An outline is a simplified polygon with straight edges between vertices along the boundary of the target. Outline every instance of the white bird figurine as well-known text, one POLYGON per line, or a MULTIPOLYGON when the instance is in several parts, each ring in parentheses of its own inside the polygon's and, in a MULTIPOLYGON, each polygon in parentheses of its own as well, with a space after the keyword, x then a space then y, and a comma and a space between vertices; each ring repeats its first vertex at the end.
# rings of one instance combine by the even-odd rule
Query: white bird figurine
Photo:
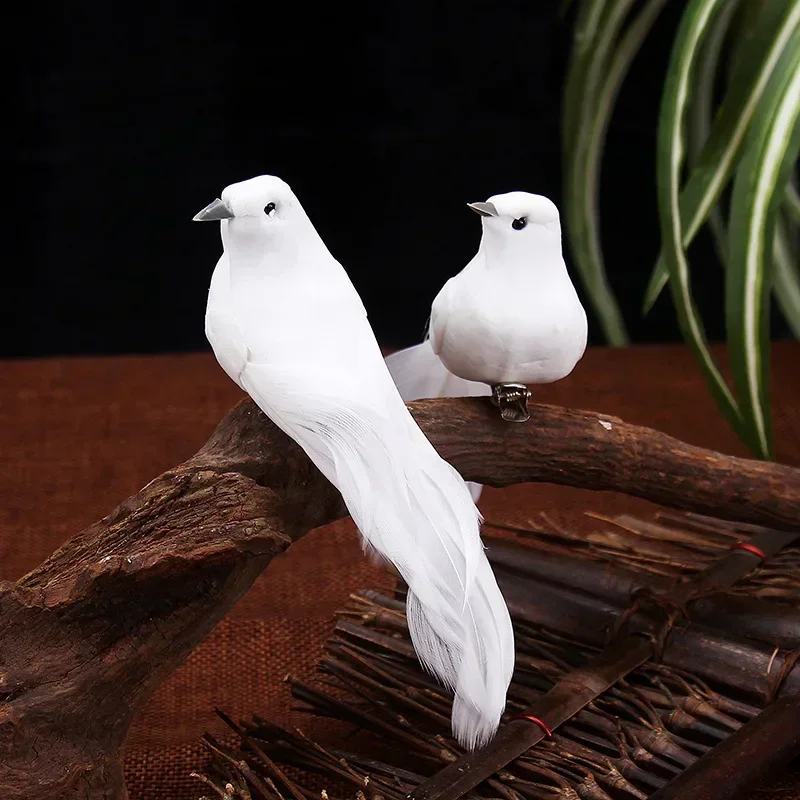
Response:
POLYGON ((568 376, 584 353, 587 341, 587 317, 563 261, 559 215, 556 205, 546 197, 523 192, 513 192, 491 196, 488 201, 467 205, 482 217, 483 236, 477 253, 465 268, 445 284, 433 302, 426 341, 389 356, 386 363, 405 401, 426 397, 491 395, 505 420, 522 423, 528 419, 527 403, 530 396, 529 385, 554 382, 568 376))
MULTIPOLYGON (((421 663, 454 692, 452 727, 459 742, 470 750, 488 741, 498 727, 514 665, 513 631, 508 611, 482 547, 479 532, 481 518, 460 475, 440 457, 411 417, 389 374, 362 303, 342 266, 333 258, 289 186, 277 177, 262 176, 228 186, 220 197, 196 215, 195 221, 221 221, 223 252, 212 277, 206 316, 206 333, 220 365, 278 427, 292 437, 340 492, 367 545, 394 565, 408 585, 407 614, 412 641, 421 663)), ((358 224, 358 208, 352 209, 352 220, 358 224)))

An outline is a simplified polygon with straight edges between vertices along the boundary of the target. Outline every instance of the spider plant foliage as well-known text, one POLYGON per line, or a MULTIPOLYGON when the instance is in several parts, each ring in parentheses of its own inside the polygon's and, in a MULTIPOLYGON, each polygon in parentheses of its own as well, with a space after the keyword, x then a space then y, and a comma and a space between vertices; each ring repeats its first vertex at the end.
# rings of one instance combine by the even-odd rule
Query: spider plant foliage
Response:
MULTIPOLYGON (((800 277, 797 244, 800 227, 800 199, 793 177, 800 145, 800 0, 689 0, 683 9, 664 80, 657 132, 656 179, 661 249, 644 296, 645 314, 668 284, 682 332, 706 378, 719 407, 739 435, 760 458, 772 458, 769 386, 769 314, 771 294, 796 337, 800 338, 800 277), (703 323, 693 299, 688 248, 703 225, 708 225, 725 272, 725 315, 733 382, 729 386, 709 351, 703 323)), ((564 98, 563 135, 566 230, 579 274, 609 344, 622 345, 628 341, 625 325, 607 280, 599 232, 599 177, 607 129, 619 90, 638 51, 668 0, 579 0, 564 98)))

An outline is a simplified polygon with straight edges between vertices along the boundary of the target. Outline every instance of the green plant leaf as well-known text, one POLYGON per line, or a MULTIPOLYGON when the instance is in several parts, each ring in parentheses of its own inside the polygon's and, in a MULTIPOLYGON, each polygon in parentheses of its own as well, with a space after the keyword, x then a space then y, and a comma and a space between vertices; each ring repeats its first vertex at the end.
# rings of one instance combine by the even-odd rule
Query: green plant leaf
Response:
MULTIPOLYGON (((688 164, 691 170, 696 168, 700 162, 703 148, 710 135, 714 109, 714 93, 720 69, 720 55, 734 17, 742 0, 732 0, 722 7, 715 25, 713 25, 701 50, 696 69, 697 77, 691 99, 688 130, 688 164)), ((710 211, 708 222, 713 237, 719 260, 724 265, 726 258, 725 253, 726 241, 725 226, 721 209, 717 206, 710 211)))
MULTIPOLYGON (((800 4, 795 0, 770 0, 757 20, 757 29, 748 40, 732 78, 730 88, 716 117, 700 158, 680 196, 682 247, 687 248, 706 219, 732 174, 738 153, 756 108, 775 67, 800 19, 800 4)), ((671 274, 666 265, 662 253, 651 276, 644 298, 644 314, 651 309, 671 274)), ((700 42, 696 42, 694 52, 687 54, 694 66, 700 42)), ((688 94, 693 75, 685 87, 688 94)), ((691 3, 683 17, 696 5, 691 3)), ((718 11, 719 3, 710 3, 718 11)))
POLYGON ((800 148, 800 27, 796 29, 775 69, 759 105, 745 143, 733 187, 729 241, 730 262, 726 275, 726 321, 731 362, 741 410, 749 431, 751 446, 761 458, 771 458, 772 440, 769 392, 770 339, 769 334, 769 297, 772 284, 772 254, 775 241, 778 211, 800 148))
POLYGON ((559 4, 558 14, 562 19, 566 17, 575 0, 561 0, 559 4))
POLYGON ((692 78, 702 42, 724 0, 690 0, 684 12, 672 49, 662 101, 658 130, 657 169, 657 187, 663 258, 669 273, 671 289, 681 331, 706 377, 707 381, 720 409, 741 436, 745 432, 742 417, 737 403, 716 365, 708 349, 704 328, 691 294, 689 265, 684 252, 685 233, 682 224, 679 184, 685 149, 683 132, 692 78))
POLYGON ((799 194, 796 186, 791 181, 787 184, 786 191, 786 207, 788 216, 790 217, 795 225, 800 226, 800 194, 799 194))
POLYGON ((590 302, 598 317, 607 341, 614 346, 628 345, 629 339, 619 307, 607 279, 598 232, 597 204, 597 176, 592 174, 589 165, 596 136, 599 96, 606 82, 609 62, 633 0, 615 0, 604 12, 599 3, 587 1, 581 8, 566 89, 562 139, 565 181, 565 219, 573 257, 590 302), (591 47, 586 46, 591 35, 591 47))
POLYGON ((596 107, 588 123, 583 178, 582 182, 575 182, 570 188, 575 192, 577 201, 572 213, 583 220, 579 227, 584 227, 590 244, 587 250, 593 257, 595 272, 605 274, 605 269, 599 232, 600 211, 598 198, 602 157, 608 128, 618 94, 631 65, 667 0, 649 0, 615 45, 610 67, 605 73, 596 91, 596 107))
POLYGON ((795 338, 800 340, 800 273, 790 243, 786 222, 779 217, 776 225, 773 249, 773 283, 775 300, 780 310, 795 338))
POLYGON ((587 120, 588 127, 585 142, 585 150, 576 153, 566 195, 568 199, 565 208, 572 229, 578 232, 575 250, 580 250, 587 263, 583 265, 584 270, 592 273, 595 286, 601 284, 601 291, 612 292, 608 286, 600 234, 600 213, 599 190, 602 159, 608 128, 618 94, 631 65, 667 0, 649 0, 616 44, 612 61, 597 90, 597 104, 591 119, 587 120), (576 163, 581 157, 579 173, 576 163))
POLYGON ((562 113, 562 143, 566 151, 572 150, 572 139, 577 131, 576 121, 580 113, 583 99, 582 94, 587 63, 595 37, 607 0, 581 0, 573 30, 571 49, 565 82, 564 97, 562 113))
POLYGON ((780 217, 781 223, 786 235, 786 242, 790 259, 796 271, 800 271, 800 199, 797 186, 797 166, 796 164, 787 183, 780 217))
POLYGON ((751 44, 758 29, 758 19, 773 0, 759 0, 755 2, 749 1, 742 4, 732 25, 732 34, 731 43, 728 49, 727 63, 725 75, 726 79, 726 85, 729 89, 736 72, 735 66, 741 62, 743 52, 751 44))

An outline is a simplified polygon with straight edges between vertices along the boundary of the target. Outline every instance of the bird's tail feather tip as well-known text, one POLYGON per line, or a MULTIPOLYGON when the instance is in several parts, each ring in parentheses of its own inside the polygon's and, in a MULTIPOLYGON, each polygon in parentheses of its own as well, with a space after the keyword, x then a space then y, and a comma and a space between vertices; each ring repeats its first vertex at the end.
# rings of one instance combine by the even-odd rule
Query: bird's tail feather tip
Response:
POLYGON ((495 713, 487 713, 479 709, 471 702, 455 695, 453 706, 451 722, 454 736, 462 747, 471 752, 487 745, 494 737, 499 727, 503 708, 495 713))

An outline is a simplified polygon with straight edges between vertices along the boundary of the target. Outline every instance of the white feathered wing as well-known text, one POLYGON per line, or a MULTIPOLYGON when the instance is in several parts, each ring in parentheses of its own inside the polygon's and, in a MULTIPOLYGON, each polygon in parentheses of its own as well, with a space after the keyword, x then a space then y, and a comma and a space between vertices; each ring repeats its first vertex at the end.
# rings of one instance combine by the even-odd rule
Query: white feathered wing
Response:
MULTIPOLYGON (((386 357, 386 364, 403 400, 408 403, 418 399, 445 397, 469 397, 490 395, 491 391, 488 385, 463 379, 448 371, 437 355, 433 351, 430 340, 427 336, 422 343, 394 353, 386 357)), ((477 503, 482 493, 482 484, 467 482, 473 501, 477 503)))
POLYGON ((359 361, 367 368, 368 378, 342 373, 323 358, 308 366, 248 362, 239 369, 242 353, 253 359, 240 333, 238 343, 215 341, 218 329, 228 337, 237 326, 227 280, 209 298, 211 344, 224 368, 282 430, 298 443, 324 475, 338 488, 367 545, 395 565, 409 587, 407 612, 411 637, 420 662, 454 692, 452 719, 454 735, 469 750, 490 740, 499 723, 514 665, 513 632, 508 611, 482 547, 479 534, 480 516, 459 474, 439 456, 414 421, 392 383, 365 315, 358 321, 359 361))

